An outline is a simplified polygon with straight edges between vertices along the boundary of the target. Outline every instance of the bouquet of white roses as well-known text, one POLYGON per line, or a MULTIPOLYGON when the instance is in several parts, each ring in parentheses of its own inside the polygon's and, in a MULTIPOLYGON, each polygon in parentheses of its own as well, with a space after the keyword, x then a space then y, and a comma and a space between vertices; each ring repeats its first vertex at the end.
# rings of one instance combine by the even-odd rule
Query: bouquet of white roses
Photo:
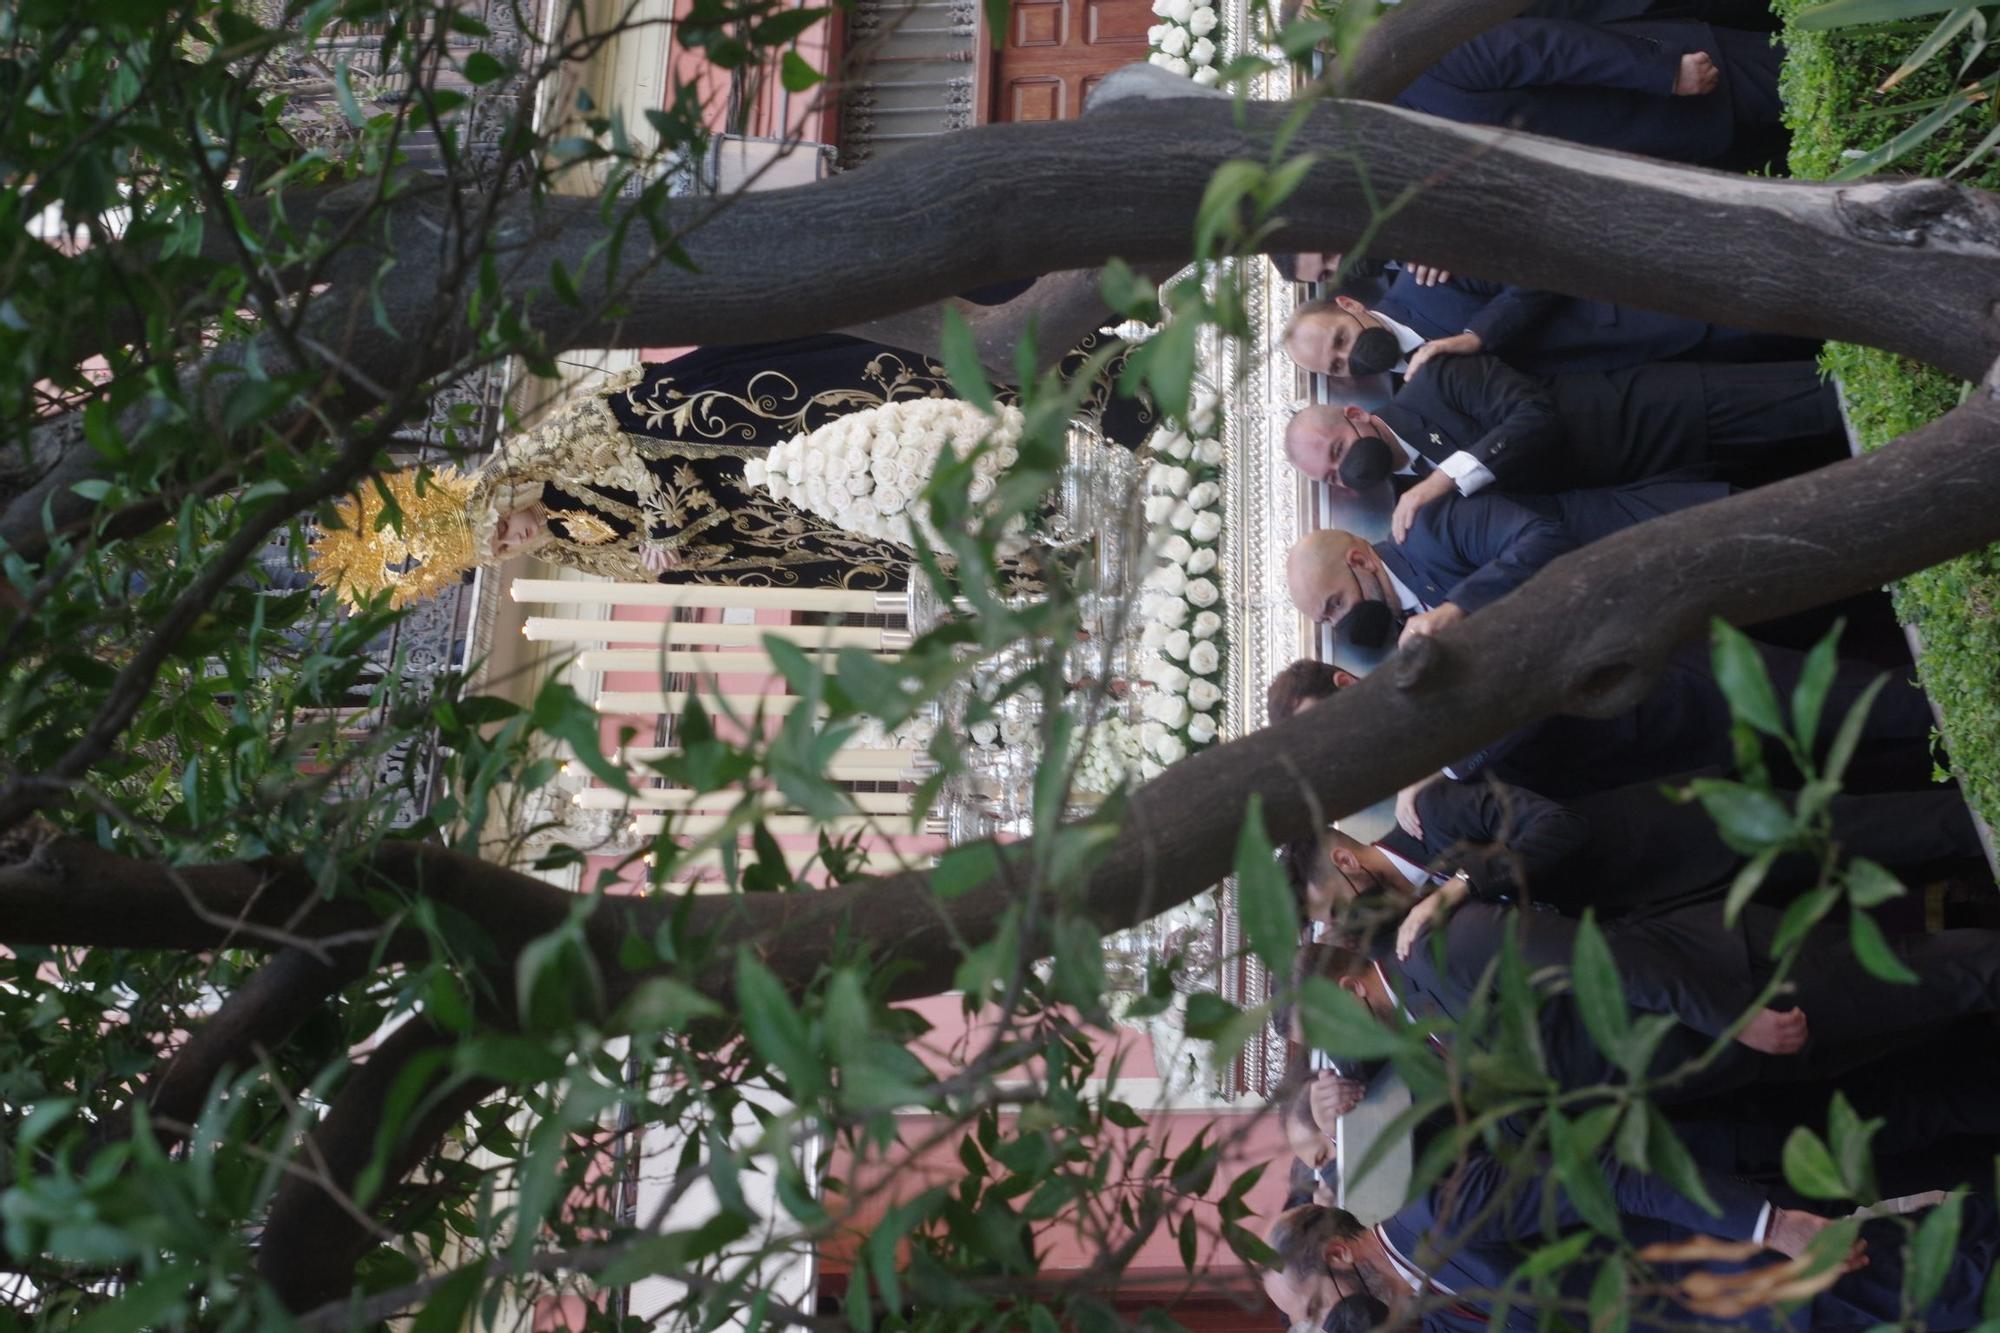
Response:
MULTIPOLYGON (((938 541, 920 497, 945 449, 965 459, 984 441, 991 446, 976 458, 968 497, 978 506, 994 497, 1000 475, 1015 462, 1024 418, 1017 408, 1000 405, 992 416, 957 398, 927 398, 899 401, 848 414, 808 434, 796 436, 772 448, 766 458, 745 464, 745 481, 858 535, 913 545, 912 531, 922 531, 934 545, 938 541)), ((999 554, 1010 558, 1025 549, 1026 518, 1016 513, 1007 520, 999 554)))
POLYGON ((1146 517, 1152 526, 1155 564, 1144 581, 1142 645, 1147 651, 1140 671, 1156 691, 1147 699, 1141 737, 1145 752, 1142 769, 1148 777, 1218 738, 1223 691, 1220 682, 1224 643, 1218 566, 1222 526, 1221 443, 1212 437, 1218 425, 1214 399, 1200 395, 1190 415, 1192 430, 1164 429, 1151 441, 1156 458, 1147 477, 1146 517))
POLYGON ((1210 0, 1153 0, 1152 12, 1163 21, 1148 29, 1149 62, 1192 80, 1200 86, 1213 86, 1220 81, 1222 56, 1219 12, 1210 0))

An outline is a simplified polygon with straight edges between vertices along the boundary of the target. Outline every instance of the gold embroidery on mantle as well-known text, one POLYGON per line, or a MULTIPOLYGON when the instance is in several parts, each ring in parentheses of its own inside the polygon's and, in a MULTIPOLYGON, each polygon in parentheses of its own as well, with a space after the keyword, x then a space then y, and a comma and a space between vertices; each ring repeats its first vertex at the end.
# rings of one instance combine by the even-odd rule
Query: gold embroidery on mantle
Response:
POLYGON ((619 535, 617 530, 600 516, 581 510, 549 510, 549 519, 561 521, 567 531, 567 539, 585 546, 598 546, 616 539, 619 535))

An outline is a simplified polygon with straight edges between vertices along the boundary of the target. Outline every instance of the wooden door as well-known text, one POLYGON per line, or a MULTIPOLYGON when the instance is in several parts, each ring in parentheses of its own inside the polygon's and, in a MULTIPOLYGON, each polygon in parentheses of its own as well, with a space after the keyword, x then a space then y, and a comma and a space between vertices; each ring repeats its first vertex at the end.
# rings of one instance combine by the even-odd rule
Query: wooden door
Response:
POLYGON ((1086 95, 1112 69, 1147 57, 1146 32, 1154 20, 1148 0, 1011 0, 1006 33, 991 35, 991 94, 985 110, 992 121, 1044 121, 1070 119, 1080 115, 1086 95))

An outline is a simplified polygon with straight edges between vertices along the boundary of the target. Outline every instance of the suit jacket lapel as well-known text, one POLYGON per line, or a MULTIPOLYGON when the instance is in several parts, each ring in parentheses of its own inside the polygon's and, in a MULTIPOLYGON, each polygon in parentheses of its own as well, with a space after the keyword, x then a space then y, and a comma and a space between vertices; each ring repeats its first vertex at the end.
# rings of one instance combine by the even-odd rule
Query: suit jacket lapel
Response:
POLYGON ((1400 546, 1392 541, 1377 542, 1373 547, 1385 564, 1405 586, 1415 594, 1426 609, 1434 608, 1443 601, 1446 590, 1413 562, 1408 553, 1408 546, 1422 541, 1420 525, 1412 528, 1407 544, 1400 546))

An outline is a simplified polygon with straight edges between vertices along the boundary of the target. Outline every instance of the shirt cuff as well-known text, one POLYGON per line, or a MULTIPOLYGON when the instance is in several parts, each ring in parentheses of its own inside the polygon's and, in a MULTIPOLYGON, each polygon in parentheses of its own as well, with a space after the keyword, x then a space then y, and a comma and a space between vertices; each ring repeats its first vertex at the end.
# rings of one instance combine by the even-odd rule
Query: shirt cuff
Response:
POLYGON ((1767 1237, 1774 1212, 1773 1205, 1767 1201, 1760 1210, 1750 1238, 1752 1242, 1761 1246, 1767 1244, 1767 1237))
POLYGON ((1492 484, 1496 479, 1489 469, 1468 452, 1460 450, 1447 457, 1439 466, 1440 470, 1453 480, 1462 495, 1470 496, 1492 484))

